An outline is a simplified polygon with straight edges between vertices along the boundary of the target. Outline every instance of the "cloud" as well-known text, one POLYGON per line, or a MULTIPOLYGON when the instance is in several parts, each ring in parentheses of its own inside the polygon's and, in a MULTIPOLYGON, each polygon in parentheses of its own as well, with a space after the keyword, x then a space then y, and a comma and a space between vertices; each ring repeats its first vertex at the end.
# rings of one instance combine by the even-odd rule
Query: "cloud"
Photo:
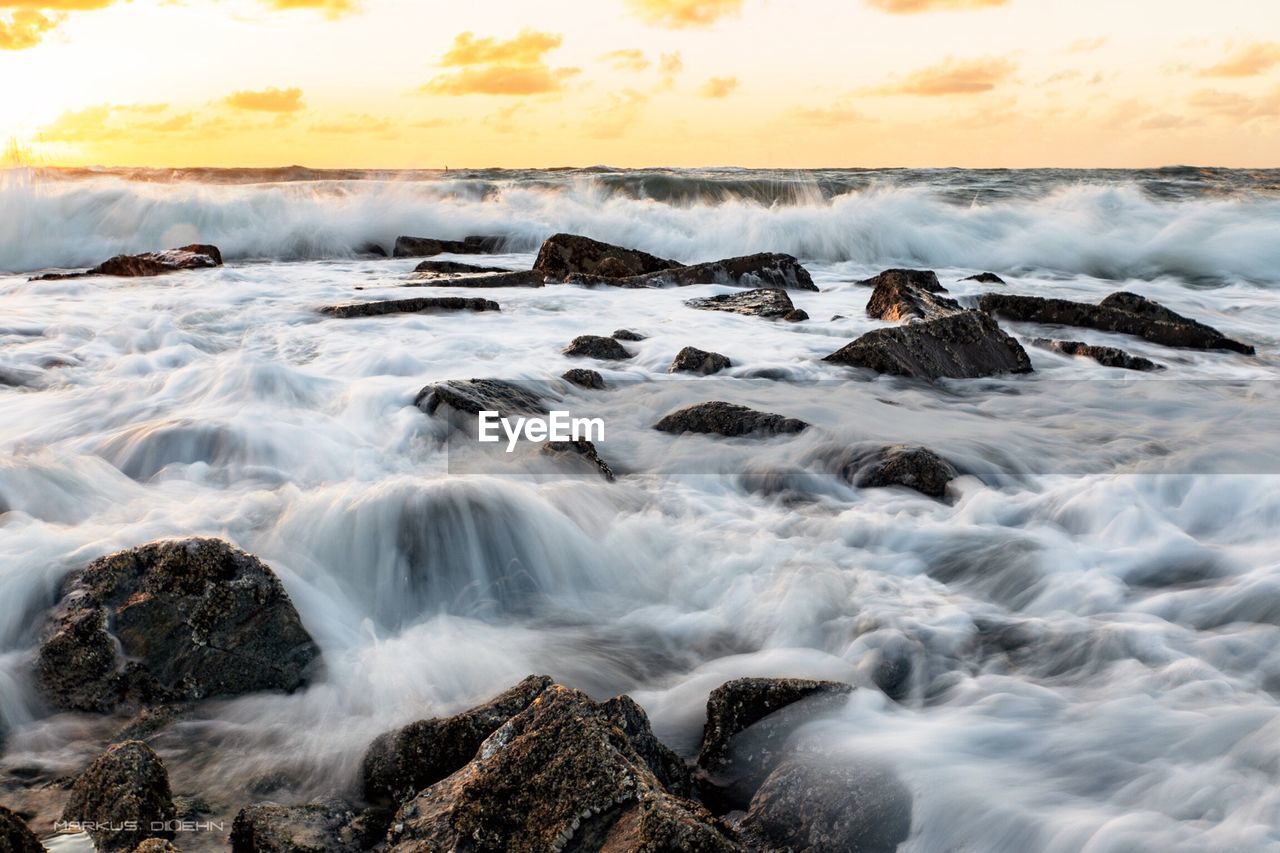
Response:
POLYGON ((636 71, 642 71, 650 67, 651 63, 641 49, 621 49, 602 54, 601 59, 612 64, 614 68, 621 70, 636 71))
POLYGON ((1188 102, 1196 110, 1213 116, 1227 118, 1238 121, 1262 120, 1266 121, 1280 118, 1280 87, 1267 94, 1254 98, 1237 93, 1218 90, 1203 90, 1192 95, 1188 102))
POLYGON ((457 95, 483 94, 490 95, 528 95, 561 91, 564 81, 580 72, 578 68, 566 68, 552 69, 544 65, 496 65, 476 68, 466 68, 454 74, 440 76, 421 87, 419 91, 426 94, 457 95))
POLYGON ((948 59, 940 64, 917 71, 896 82, 871 90, 873 94, 891 95, 896 94, 931 96, 984 93, 993 90, 1016 70, 1016 65, 1011 60, 998 58, 979 59, 948 59))
POLYGON ((1083 38, 1075 40, 1068 48, 1068 52, 1073 53, 1091 53, 1105 46, 1110 40, 1106 37, 1097 37, 1093 38, 1083 38))
POLYGON ((237 91, 226 97, 223 102, 232 109, 279 113, 290 113, 302 110, 305 106, 302 100, 302 90, 298 88, 280 89, 272 87, 259 91, 237 91))
POLYGON ((314 9, 322 12, 331 17, 336 17, 357 11, 358 7, 354 0, 261 0, 264 4, 273 9, 278 10, 314 9))
POLYGON ((641 18, 649 24, 671 28, 710 26, 723 17, 740 14, 743 0, 627 0, 628 6, 641 18))
POLYGON ((864 0, 868 5, 879 10, 895 14, 910 14, 937 11, 947 11, 970 10, 997 7, 1007 5, 1011 0, 864 0))
POLYGON ((102 104, 62 113, 56 120, 38 130, 35 137, 38 142, 54 142, 75 143, 94 140, 111 139, 126 135, 132 138, 145 134, 167 134, 189 129, 194 119, 193 113, 183 113, 161 118, 156 117, 169 111, 168 104, 102 104))
POLYGON ((441 60, 441 64, 447 66, 466 66, 488 64, 510 64, 517 65, 540 63, 545 54, 561 45, 564 36, 557 34, 524 30, 509 40, 501 41, 491 37, 478 38, 471 32, 464 32, 455 38, 453 44, 441 60))
POLYGON ((607 139, 621 137, 628 128, 639 120, 648 101, 648 96, 633 89, 628 89, 618 93, 611 93, 607 104, 594 110, 586 128, 591 137, 607 139))
POLYGON ((366 114, 350 115, 343 119, 335 121, 313 124, 307 129, 313 132, 329 134, 384 134, 392 130, 394 126, 389 118, 379 118, 366 114))
POLYGON ((699 93, 703 98, 725 98, 739 87, 740 83, 736 77, 729 77, 712 77, 700 88, 699 93))
POLYGON ((1264 73, 1280 63, 1280 43, 1270 42, 1262 42, 1248 45, 1239 49, 1220 63, 1200 70, 1200 76, 1213 77, 1245 77, 1256 76, 1264 73))
POLYGON ((683 70, 683 62, 682 55, 679 51, 671 53, 665 53, 661 55, 659 66, 659 70, 666 74, 677 74, 683 70))
POLYGON ((9 21, 0 20, 0 50, 21 50, 30 48, 40 43, 45 33, 57 26, 61 20, 57 17, 51 18, 38 11, 29 9, 19 9, 12 14, 9 21))

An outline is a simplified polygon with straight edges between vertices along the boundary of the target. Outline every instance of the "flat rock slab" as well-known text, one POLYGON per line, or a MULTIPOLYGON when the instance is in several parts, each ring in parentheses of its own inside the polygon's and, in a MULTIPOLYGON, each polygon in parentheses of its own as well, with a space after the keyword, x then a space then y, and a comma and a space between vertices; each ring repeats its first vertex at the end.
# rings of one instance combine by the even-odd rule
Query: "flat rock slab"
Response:
POLYGON ((701 310, 712 310, 773 319, 800 319, 798 315, 805 313, 797 310, 785 290, 773 288, 765 288, 684 301, 686 306, 701 310))
POLYGON ((508 268, 476 265, 453 261, 438 261, 428 260, 420 263, 416 266, 414 271, 418 273, 432 273, 442 275, 457 275, 513 272, 508 268))
POLYGON ((1025 373, 1033 371, 1030 359, 1019 343, 1001 329, 990 316, 976 311, 963 311, 945 317, 869 332, 824 359, 829 362, 868 369, 884 374, 926 379, 949 378, 976 378, 1008 373, 1025 373))
POLYGON ((478 288, 527 287, 542 287, 545 283, 545 276, 535 271, 523 270, 513 271, 508 270, 469 274, 459 274, 451 275, 429 272, 416 272, 410 275, 405 287, 455 287, 478 288))
POLYGON ((1089 358, 1104 366, 1144 372, 1163 370, 1163 366, 1144 357, 1136 356, 1116 347, 1093 345, 1078 341, 1072 341, 1038 338, 1031 341, 1032 345, 1067 355, 1089 358))
POLYGON ((396 239, 393 251, 393 257, 415 257, 430 256, 444 253, 455 254, 484 254, 500 251, 506 242, 505 238, 498 236, 467 236, 462 241, 406 236, 401 236, 396 239))
POLYGON ((817 288, 808 272, 794 256, 778 253, 760 253, 754 255, 738 257, 680 267, 608 282, 623 287, 675 287, 708 284, 721 284, 751 288, 775 288, 818 292, 817 288))
POLYGON ((562 280, 571 274, 582 274, 613 278, 623 278, 683 266, 680 262, 655 256, 641 251, 613 245, 578 235, 558 233, 544 241, 532 269, 536 271, 562 280))
POLYGON ((654 429, 673 434, 692 433, 715 434, 728 437, 751 435, 767 435, 790 434, 801 432, 809 426, 804 421, 772 413, 762 412, 743 406, 721 401, 710 401, 680 409, 665 416, 654 425, 654 429))
POLYGON ((500 310, 499 304, 491 300, 480 298, 452 297, 425 297, 419 298, 350 303, 321 307, 320 313, 330 317, 343 318, 370 317, 406 313, 427 313, 465 311, 479 312, 500 310))
POLYGON ((223 261, 218 247, 206 244, 194 244, 175 249, 134 255, 118 255, 86 271, 73 273, 51 273, 33 277, 33 281, 70 279, 96 275, 123 277, 151 277, 181 270, 210 268, 222 265, 223 261))

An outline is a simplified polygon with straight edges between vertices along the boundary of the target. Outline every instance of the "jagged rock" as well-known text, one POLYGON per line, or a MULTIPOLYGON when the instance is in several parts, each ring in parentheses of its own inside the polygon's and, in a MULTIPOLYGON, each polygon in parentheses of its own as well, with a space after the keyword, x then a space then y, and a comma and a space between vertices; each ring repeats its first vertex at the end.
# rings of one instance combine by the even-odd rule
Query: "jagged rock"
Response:
POLYGON ((1182 316, 1156 303, 1131 293, 1120 292, 1110 295, 1099 305, 1030 296, 988 293, 979 298, 981 311, 1015 320, 1054 325, 1074 326, 1133 335, 1164 346, 1210 350, 1219 348, 1253 356, 1255 347, 1227 338, 1216 329, 1182 316))
POLYGON ((747 843, 756 849, 810 851, 814 853, 893 853, 910 836, 912 819, 912 795, 908 789, 888 771, 855 763, 830 761, 819 757, 808 756, 784 762, 765 779, 739 826, 747 843))
POLYGON ((512 382, 492 379, 472 379, 468 380, 451 380, 426 386, 417 395, 413 404, 428 415, 435 415, 439 406, 446 405, 456 411, 473 415, 483 411, 497 411, 504 417, 519 414, 541 414, 546 412, 546 407, 541 397, 512 382))
POLYGON ((945 496, 948 483, 960 475, 953 466, 928 448, 903 445, 891 445, 870 453, 857 455, 845 468, 843 475, 860 488, 874 488, 894 486, 909 488, 931 497, 938 498, 945 496))
POLYGON ((694 347, 685 347, 676 356, 668 369, 667 373, 686 372, 707 375, 713 374, 732 366, 730 359, 722 354, 704 351, 694 347))
POLYGON ((461 241, 405 236, 401 236, 396 239, 392 255, 397 258, 431 256, 444 253, 457 254, 482 254, 500 251, 506 239, 499 236, 468 236, 461 241))
POLYGON ((807 428, 808 424, 800 420, 776 414, 757 411, 743 406, 721 401, 711 401, 690 406, 668 414, 654 425, 654 429, 674 434, 691 433, 717 434, 728 437, 741 436, 753 434, 770 435, 797 433, 807 428))
POLYGON ((120 731, 110 739, 113 744, 131 740, 147 741, 151 738, 188 714, 190 710, 188 706, 167 704, 158 706, 149 706, 141 708, 120 731))
POLYGON ((442 261, 428 260, 418 264, 415 268, 415 273, 426 273, 440 275, 470 275, 486 273, 505 273, 514 271, 506 268, 476 265, 453 261, 442 261))
POLYGON ((477 288, 528 287, 535 288, 544 287, 546 276, 533 270, 499 271, 460 275, 447 275, 430 272, 416 272, 410 275, 410 281, 400 286, 407 287, 456 287, 477 288))
POLYGON ((895 322, 917 319, 929 320, 954 314, 963 310, 959 303, 939 294, 947 292, 939 285, 937 290, 926 289, 914 283, 906 271, 892 271, 880 274, 865 311, 869 317, 895 322))
POLYGON ((180 849, 169 840, 153 838, 144 841, 133 849, 133 853, 181 853, 180 849))
POLYGON ((62 816, 62 820, 80 824, 93 840, 99 852, 129 851, 148 838, 173 839, 172 828, 152 824, 166 824, 175 819, 176 813, 166 771, 161 760, 151 748, 138 741, 129 741, 110 747, 76 779, 62 816))
POLYGON ((1030 344, 1067 355, 1087 357, 1105 366, 1137 371, 1149 372, 1164 369, 1162 366, 1144 357, 1134 355, 1115 347, 1088 344, 1083 342, 1038 338, 1032 340, 1030 344))
POLYGON ((516 851, 696 851, 722 853, 741 850, 724 826, 699 805, 666 792, 624 732, 601 707, 580 692, 552 684, 524 711, 514 716, 485 741, 473 762, 424 791, 400 809, 386 841, 390 853, 429 850, 516 851))
POLYGON ((105 712, 127 701, 146 703, 188 701, 268 690, 292 691, 304 686, 320 653, 276 575, 255 557, 217 539, 186 539, 151 543, 101 558, 70 576, 64 586, 64 596, 45 627, 36 665, 37 682, 45 698, 58 708, 105 712))
POLYGON ((616 340, 623 341, 638 342, 646 339, 646 336, 627 329, 620 329, 614 331, 611 336, 616 340))
POLYGON ((624 360, 632 358, 633 354, 627 351, 615 338, 592 335, 583 335, 575 338, 562 351, 564 355, 575 357, 589 357, 604 360, 624 360))
POLYGON ((769 288, 799 290, 818 292, 817 288, 807 270, 791 255, 775 253, 761 253, 753 255, 733 258, 675 268, 622 279, 611 283, 625 287, 664 287, 718 284, 752 288, 769 288))
POLYGON ((413 797, 420 791, 457 771, 474 758, 482 742, 512 717, 529 706, 552 682, 548 676, 531 676, 488 702, 452 717, 419 721, 378 737, 366 752, 362 766, 363 795, 369 802, 399 804, 413 797))
POLYGON ((1024 373, 1032 371, 1030 359, 1017 341, 1001 330, 990 316, 977 311, 964 311, 944 317, 870 332, 823 359, 830 362, 871 369, 880 373, 919 378, 974 378, 1006 373, 1024 373))
POLYGON ((704 800, 720 811, 744 807, 760 784, 783 757, 786 739, 802 724, 841 705, 854 687, 838 682, 783 678, 743 678, 729 681, 712 691, 707 701, 707 718, 697 761, 698 781, 704 800))
POLYGON ((792 313, 797 310, 784 290, 767 288, 696 299, 686 300, 685 305, 696 309, 720 311, 771 318, 796 319, 792 313))
POLYGON ((929 270, 897 269, 888 269, 873 277, 859 281, 858 284, 874 288, 880 285, 897 282, 918 289, 936 293, 946 293, 945 289, 933 271, 929 270))
POLYGON ((356 853, 368 847, 361 819, 351 807, 343 801, 330 799, 297 806, 287 806, 274 803, 258 803, 242 809, 233 820, 230 836, 232 853, 356 853))
POLYGON ((1003 285, 1007 283, 999 276, 990 272, 983 272, 978 274, 966 277, 961 281, 973 281, 985 284, 998 284, 1003 285))
POLYGON ((44 847, 22 819, 12 811, 0 804, 0 853, 44 853, 44 847))
POLYGON ((543 453, 550 456, 563 456, 567 454, 579 457, 602 475, 607 482, 614 482, 616 478, 612 469, 599 454, 594 443, 585 439, 577 439, 566 441, 549 441, 543 444, 542 449, 543 453))
POLYGON ((601 390, 606 387, 604 379, 598 371, 582 368, 572 368, 562 374, 562 378, 574 384, 587 389, 596 390, 601 390))
POLYGON ((682 797, 692 797, 694 792, 692 776, 683 759, 657 739, 652 730, 647 714, 630 696, 620 695, 607 701, 601 706, 608 718, 626 734, 633 747, 667 791, 682 797))
POLYGON ((34 277, 32 281, 59 280, 98 275, 122 277, 150 277, 182 270, 217 267, 223 264, 221 253, 215 245, 193 244, 180 248, 134 255, 117 255, 84 272, 70 273, 51 273, 34 277))
POLYGON ((501 310, 499 304, 491 300, 479 298, 449 297, 426 297, 419 298, 338 304, 319 308, 320 313, 328 316, 340 318, 370 317, 401 313, 422 313, 460 311, 472 311, 476 312, 501 310))
POLYGON ((682 266, 679 262, 661 258, 639 251, 612 245, 577 235, 559 233, 548 238, 541 247, 533 269, 546 275, 562 279, 572 274, 584 274, 612 278, 639 275, 682 266))

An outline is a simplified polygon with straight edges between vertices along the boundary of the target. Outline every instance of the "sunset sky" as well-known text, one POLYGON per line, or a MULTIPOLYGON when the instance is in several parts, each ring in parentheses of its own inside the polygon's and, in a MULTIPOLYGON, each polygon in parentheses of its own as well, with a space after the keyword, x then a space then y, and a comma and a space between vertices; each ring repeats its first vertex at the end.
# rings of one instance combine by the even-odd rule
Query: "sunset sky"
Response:
POLYGON ((62 165, 443 167, 592 165, 891 166, 1139 166, 1181 164, 1280 167, 1280 9, 1274 0, 541 0, 474 0, 464 3, 417 0, 0 0, 0 146, 31 162, 62 165))

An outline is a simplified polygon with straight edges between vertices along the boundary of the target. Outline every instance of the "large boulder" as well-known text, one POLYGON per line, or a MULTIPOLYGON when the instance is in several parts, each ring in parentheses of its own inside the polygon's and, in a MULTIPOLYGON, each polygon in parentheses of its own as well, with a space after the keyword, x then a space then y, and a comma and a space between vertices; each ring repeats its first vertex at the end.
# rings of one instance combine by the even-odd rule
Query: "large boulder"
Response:
POLYGON ((304 686, 320 654, 277 576, 259 559, 217 539, 187 539, 151 543, 101 558, 68 577, 62 599, 44 628, 36 666, 37 682, 47 700, 61 709, 108 712, 125 702, 190 701, 262 691, 293 691, 304 686))
POLYGON ((97 850, 107 853, 114 851, 129 851, 148 838, 172 839, 174 835, 170 822, 175 820, 176 812, 166 770, 161 760, 151 748, 138 741, 128 741, 111 747, 96 759, 74 782, 61 819, 82 827, 94 841, 97 850))
POLYGON ((330 317, 345 318, 371 317, 402 313, 431 313, 465 311, 479 312, 500 310, 499 304, 491 300, 479 298, 449 297, 426 297, 420 298, 349 303, 326 306, 319 309, 320 313, 330 317))
POLYGON ((603 360, 626 360, 632 358, 633 354, 628 351, 615 338, 592 335, 582 335, 573 339, 562 351, 564 355, 574 357, 588 357, 603 360))
POLYGON ((928 448, 903 445, 893 445, 884 447, 870 453, 856 455, 845 468, 843 475, 860 488, 877 488, 895 486, 909 488, 931 497, 938 498, 945 496, 948 483, 959 475, 954 466, 928 448))
POLYGON ((751 435, 770 435, 798 433, 807 428, 808 424, 800 420, 772 413, 761 412, 744 406, 721 401, 711 401, 689 406, 666 415, 654 425, 654 429, 674 434, 693 433, 716 434, 728 437, 751 435))
POLYGON ((444 253, 457 254, 480 254, 501 251, 506 239, 499 236, 467 236, 461 241, 405 236, 398 236, 395 242, 393 256, 397 258, 431 256, 444 253))
POLYGON ((641 251, 624 248, 577 235, 558 233, 548 238, 542 245, 532 270, 561 280, 573 274, 583 274, 608 278, 623 278, 683 266, 679 262, 654 256, 641 251))
POLYGON ((823 359, 828 362, 871 369, 879 373, 918 378, 975 378, 1007 373, 1025 373, 1033 371, 1030 359, 1017 341, 1001 330, 990 316, 977 311, 963 311, 947 316, 869 332, 823 359))
POLYGON ((347 803, 339 800, 323 800, 303 805, 289 806, 272 803, 258 803, 242 809, 236 816, 231 826, 230 843, 232 853, 356 853, 369 847, 360 817, 347 803))
MULTIPOLYGON (((914 271, 895 270, 882 273, 878 278, 866 309, 867 316, 892 322, 899 322, 917 319, 934 319, 963 311, 958 302, 940 294, 946 291, 941 286, 927 287, 917 283, 920 277, 907 274, 914 271)), ((931 281, 936 285, 936 275, 931 281)))
POLYGON ((97 275, 123 277, 151 277, 182 270, 209 268, 222 265, 223 261, 220 251, 216 246, 204 244, 193 244, 184 247, 158 252, 115 256, 86 271, 77 273, 53 273, 37 276, 32 280, 56 280, 97 275))
POLYGON ((1176 313, 1159 304, 1132 293, 1119 292, 1109 296, 1098 305, 1056 299, 1019 295, 988 293, 980 297, 979 304, 982 311, 1010 319, 1052 325, 1074 326, 1133 335, 1163 346, 1208 350, 1220 349, 1251 355, 1255 353, 1254 347, 1225 337, 1220 331, 1176 313))
POLYGON ((750 288, 771 288, 813 291, 818 291, 808 271, 791 255, 776 253, 760 253, 751 255, 673 268, 617 280, 609 283, 625 287, 670 287, 709 284, 719 284, 750 288))
POLYGON ((531 676, 489 701, 455 716, 418 721, 378 737, 367 750, 362 763, 362 785, 365 799, 374 804, 403 803, 425 788, 454 773, 474 758, 482 742, 512 717, 529 706, 552 682, 548 676, 531 676))
POLYGON ((1104 366, 1136 371, 1147 372, 1162 370, 1163 366, 1144 357, 1134 355, 1115 347, 1088 344, 1083 342, 1039 338, 1029 341, 1033 345, 1066 355, 1090 358, 1104 366))
POLYGON ((711 375, 732 366, 730 359, 722 354, 706 351, 690 346, 684 348, 676 355, 668 369, 668 373, 684 372, 705 375, 711 375))
POLYGON ((765 288, 684 301, 685 305, 692 308, 727 312, 775 319, 796 320, 807 319, 807 315, 795 307, 787 293, 783 289, 765 288))
POLYGON ((22 819, 9 809, 0 804, 0 853, 44 853, 44 847, 22 819))

